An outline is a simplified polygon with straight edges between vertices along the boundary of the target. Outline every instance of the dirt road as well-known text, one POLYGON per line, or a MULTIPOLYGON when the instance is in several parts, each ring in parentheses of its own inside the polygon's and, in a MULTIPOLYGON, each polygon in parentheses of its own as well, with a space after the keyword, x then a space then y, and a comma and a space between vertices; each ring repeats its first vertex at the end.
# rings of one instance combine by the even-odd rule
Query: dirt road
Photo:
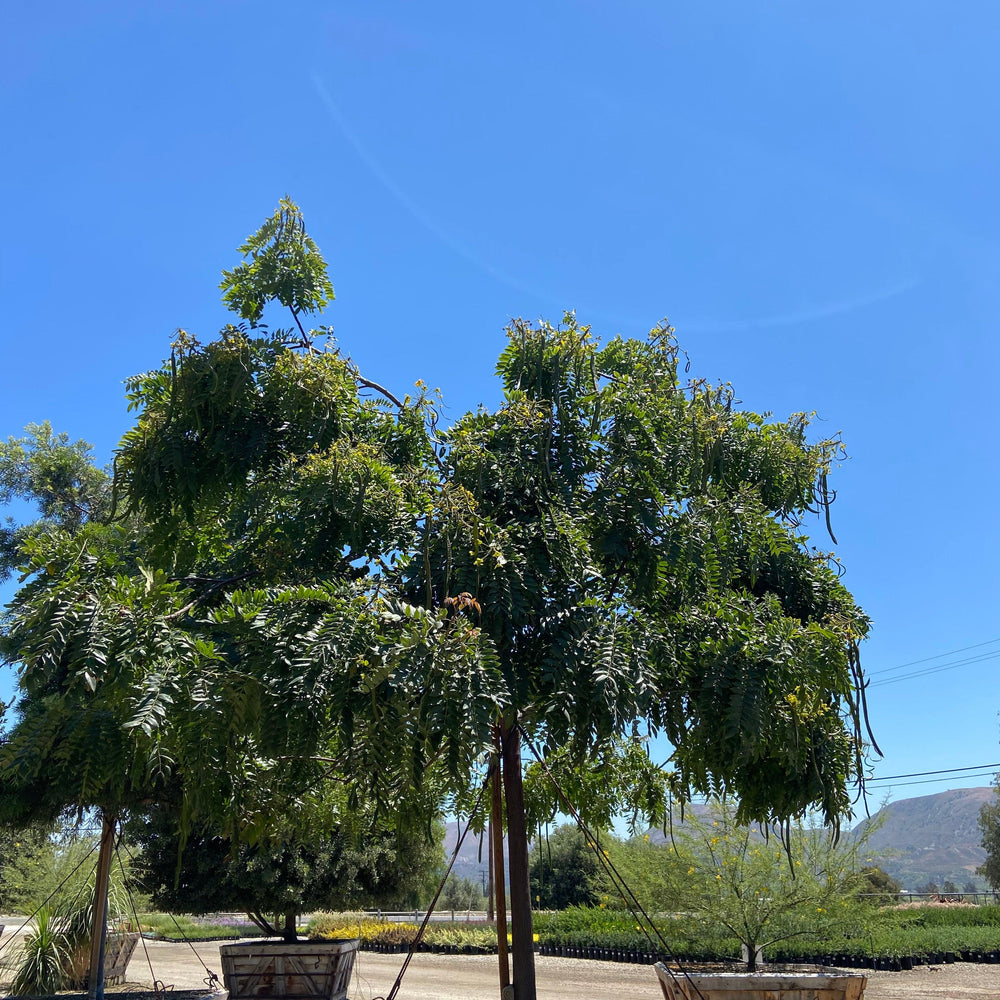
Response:
MULTIPOLYGON (((594 1000, 609 996, 631 1000, 663 1000, 652 969, 637 965, 538 956, 536 966, 539 1000, 594 1000)), ((865 1000, 1000 1000, 1000 965, 955 964, 920 968, 901 973, 871 972, 865 1000)), ((400 1000, 499 1000, 496 956, 449 956, 418 953, 409 966, 399 994, 400 1000)), ((203 987, 206 974, 190 946, 147 941, 149 959, 158 979, 176 989, 203 987)), ((404 956, 359 952, 349 996, 352 1000, 371 1000, 388 995, 404 956)), ((139 948, 129 967, 129 980, 152 982, 146 957, 139 948)), ((217 945, 201 944, 194 946, 207 966, 221 976, 217 945)))
MULTIPOLYGON (((537 956, 538 995, 543 1000, 593 1000, 607 996, 631 1000, 662 1000, 653 969, 637 965, 537 956)), ((923 966, 904 973, 871 972, 864 1000, 1000 1000, 1000 966, 958 963, 936 967, 923 966)), ((400 1000, 499 1000, 496 957, 417 954, 410 965, 399 994, 400 1000)), ((154 979, 175 990, 204 988, 208 974, 205 967, 221 976, 218 943, 179 944, 144 940, 136 950, 129 967, 129 982, 151 988, 154 979)), ((359 952, 349 996, 352 1000, 371 1000, 388 995, 404 956, 359 952)))

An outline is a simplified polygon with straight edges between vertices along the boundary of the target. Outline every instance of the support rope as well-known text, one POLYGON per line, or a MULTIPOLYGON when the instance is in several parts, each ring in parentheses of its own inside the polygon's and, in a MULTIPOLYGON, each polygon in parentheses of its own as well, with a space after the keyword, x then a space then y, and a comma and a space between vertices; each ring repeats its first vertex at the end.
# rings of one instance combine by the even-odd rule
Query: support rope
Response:
POLYGON ((126 874, 119 850, 119 846, 116 841, 114 852, 118 862, 130 907, 135 923, 136 930, 138 931, 155 993, 159 996, 163 993, 158 987, 162 985, 156 978, 148 948, 143 935, 131 892, 128 891, 126 874))
MULTIPOLYGON (((187 938, 178 922, 172 913, 168 913, 184 943, 188 945, 197 960, 208 975, 204 980, 208 988, 218 992, 222 992, 223 986, 217 974, 209 968, 191 941, 187 938)), ((158 996, 162 996, 167 989, 161 981, 156 979, 148 949, 140 929, 140 939, 143 943, 143 948, 147 958, 153 983, 154 991, 158 996)), ((136 924, 138 930, 139 922, 132 895, 126 884, 125 889, 136 924)), ((124 884, 125 878, 125 871, 116 845, 115 852, 122 870, 124 884)), ((126 845, 125 849, 129 856, 130 864, 136 861, 126 845)))
MULTIPOLYGON (((639 924, 643 934, 655 949, 658 943, 668 960, 676 965, 689 986, 700 999, 704 1000, 704 995, 675 957, 671 948, 659 929, 645 910, 624 878, 604 851, 600 849, 597 839, 565 793, 524 729, 518 724, 524 742, 553 785, 568 814, 574 819, 594 853, 628 908, 639 924)), ((663 964, 676 983, 679 977, 669 965, 663 964)))
POLYGON ((482 802, 483 797, 489 786, 496 769, 496 763, 491 763, 476 799, 470 812, 467 824, 458 839, 453 854, 436 892, 424 916, 423 920, 403 962, 402 966, 387 997, 372 998, 374 1000, 395 1000, 404 976, 416 949, 422 940, 424 933, 449 876, 457 859, 462 845, 482 802))
POLYGON ((17 930, 8 938, 7 942, 0 946, 0 953, 19 937, 21 933, 37 915, 61 890, 80 869, 99 846, 96 842, 76 866, 29 916, 25 920, 17 930))

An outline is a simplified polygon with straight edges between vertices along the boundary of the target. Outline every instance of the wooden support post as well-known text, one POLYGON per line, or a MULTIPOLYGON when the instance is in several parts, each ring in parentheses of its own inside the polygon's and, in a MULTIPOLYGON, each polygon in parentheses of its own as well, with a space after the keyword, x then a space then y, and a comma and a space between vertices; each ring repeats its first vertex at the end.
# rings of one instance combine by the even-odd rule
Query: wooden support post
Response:
POLYGON ((503 853, 503 814, 499 735, 497 734, 498 751, 495 758, 496 765, 491 782, 492 787, 491 818, 490 824, 491 834, 491 842, 490 846, 496 906, 496 922, 501 996, 510 983, 510 972, 507 939, 507 911, 505 885, 505 869, 503 853))
POLYGON ((536 1000, 536 989, 532 917, 530 891, 528 846, 523 791, 523 781, 521 768, 520 735, 515 718, 511 724, 501 721, 502 759, 507 825, 510 884, 510 906, 513 959, 513 976, 514 1000, 536 1000))
POLYGON ((105 812, 102 817, 102 831, 100 843, 97 869, 95 878, 94 903, 88 989, 89 1000, 104 1000, 104 965, 107 929, 107 911, 110 873, 116 827, 116 819, 105 812))
POLYGON ((487 907, 486 918, 488 922, 493 922, 495 915, 494 861, 493 822, 491 818, 487 825, 487 848, 488 870, 486 892, 486 899, 487 907))

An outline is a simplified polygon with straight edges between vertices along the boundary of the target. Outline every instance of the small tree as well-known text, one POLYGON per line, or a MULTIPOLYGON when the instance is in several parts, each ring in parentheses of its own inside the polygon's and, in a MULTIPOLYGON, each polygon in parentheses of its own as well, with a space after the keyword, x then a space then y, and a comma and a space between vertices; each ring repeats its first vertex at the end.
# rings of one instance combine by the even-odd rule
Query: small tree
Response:
POLYGON ((444 909, 457 910, 478 910, 484 908, 485 900, 481 884, 473 879, 452 874, 447 880, 439 903, 444 909))
MULTIPOLYGON (((54 827, 48 824, 31 826, 22 829, 10 828, 0 828, 0 913, 22 912, 29 900, 36 897, 42 880, 39 875, 52 867, 48 862, 56 848, 52 840, 54 827)), ((37 902, 45 902, 46 893, 37 902)), ((50 886, 54 890, 56 883, 50 886)))
POLYGON ((830 830, 797 824, 783 836, 781 831, 738 824, 734 808, 722 802, 703 815, 691 815, 673 831, 671 840, 659 846, 646 839, 615 847, 616 863, 641 901, 652 908, 681 910, 699 914, 711 932, 723 928, 742 943, 750 972, 755 969, 757 955, 777 943, 797 936, 815 934, 848 917, 850 901, 865 882, 857 861, 863 845, 849 837, 838 841, 830 830))
POLYGON ((899 882, 878 866, 862 867, 860 872, 861 880, 859 891, 864 901, 880 905, 886 905, 896 900, 902 888, 899 882))

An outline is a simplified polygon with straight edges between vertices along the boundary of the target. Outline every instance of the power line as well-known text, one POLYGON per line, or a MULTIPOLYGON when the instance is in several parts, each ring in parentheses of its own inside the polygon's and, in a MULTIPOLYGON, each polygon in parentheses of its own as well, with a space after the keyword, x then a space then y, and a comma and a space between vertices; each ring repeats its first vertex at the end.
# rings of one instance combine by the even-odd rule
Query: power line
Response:
POLYGON ((924 776, 953 774, 965 771, 977 771, 985 769, 996 769, 1000 768, 1000 763, 994 763, 954 768, 887 776, 872 777, 869 781, 887 781, 905 778, 926 777, 924 776))
MULTIPOLYGON (((899 782, 895 783, 894 787, 904 787, 912 785, 921 785, 931 783, 939 783, 954 780, 950 777, 944 777, 942 778, 930 778, 913 781, 899 782)), ((986 771, 981 775, 967 775, 964 777, 992 777, 995 772, 986 771)))
POLYGON ((872 688, 930 675, 975 663, 983 662, 1000 657, 1000 650, 992 652, 985 653, 954 662, 925 668, 896 677, 881 679, 867 685, 872 688))
POLYGON ((870 672, 870 675, 893 672, 908 667, 954 655, 963 652, 1000 642, 1000 637, 963 647, 932 656, 910 661, 890 667, 870 672))

